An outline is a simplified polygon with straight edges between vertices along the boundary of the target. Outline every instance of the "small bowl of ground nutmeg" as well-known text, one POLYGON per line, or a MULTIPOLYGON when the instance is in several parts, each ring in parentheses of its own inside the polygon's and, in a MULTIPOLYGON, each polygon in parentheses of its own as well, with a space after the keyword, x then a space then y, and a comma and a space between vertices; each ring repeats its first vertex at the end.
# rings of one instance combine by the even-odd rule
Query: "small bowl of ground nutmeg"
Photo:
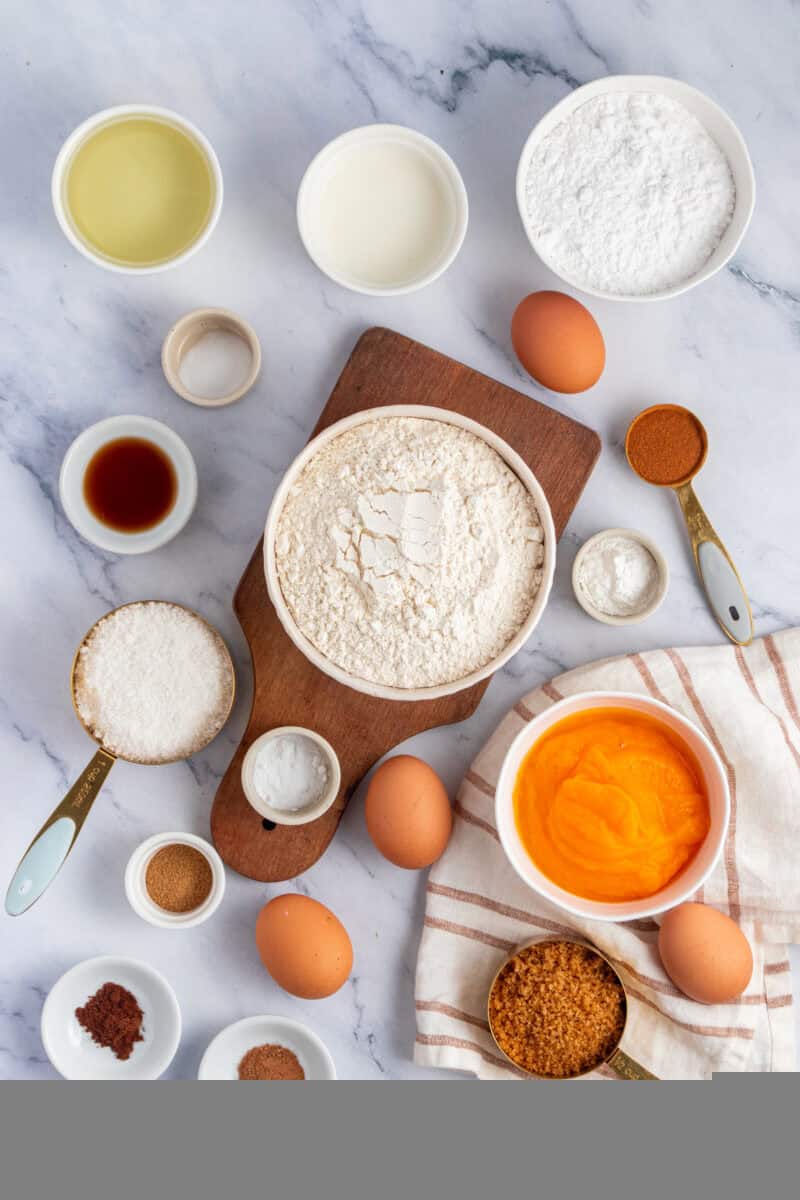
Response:
POLYGON ((621 1048, 628 1012, 628 996, 616 968, 594 946, 580 940, 544 936, 525 944, 504 961, 491 984, 488 1002, 489 1029, 501 1053, 523 1074, 539 1079, 578 1079, 604 1066, 623 1079, 656 1079, 621 1048))
POLYGON ((170 832, 154 835, 139 845, 130 858, 125 873, 125 891, 131 906, 138 915, 154 926, 173 929, 196 926, 208 920, 219 907, 225 891, 225 875, 223 863, 214 847, 195 834, 170 832))
POLYGON ((242 1019, 223 1029, 211 1042, 203 1055, 198 1072, 199 1080, 273 1081, 332 1080, 336 1078, 335 1064, 328 1050, 316 1034, 300 1022, 280 1016, 261 1015, 242 1019))

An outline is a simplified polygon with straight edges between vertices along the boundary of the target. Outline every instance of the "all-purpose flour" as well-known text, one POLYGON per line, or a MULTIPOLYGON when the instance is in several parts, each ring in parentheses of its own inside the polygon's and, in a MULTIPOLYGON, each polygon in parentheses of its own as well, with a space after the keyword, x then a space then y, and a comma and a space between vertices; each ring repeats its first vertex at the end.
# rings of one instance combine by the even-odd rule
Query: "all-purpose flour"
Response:
POLYGON ((646 93, 610 93, 587 101, 550 132, 534 150, 526 179, 526 204, 532 232, 546 261, 578 284, 621 295, 644 295, 681 284, 702 267, 719 243, 731 219, 735 201, 735 184, 725 155, 695 117, 682 105, 661 95, 646 93))
POLYGON ((543 533, 533 500, 516 475, 487 443, 466 430, 433 419, 387 418, 359 425, 335 438, 307 464, 287 497, 277 528, 276 561, 281 588, 298 627, 325 656, 356 677, 398 688, 426 687, 462 678, 486 664, 508 645, 529 614, 542 577, 543 533))

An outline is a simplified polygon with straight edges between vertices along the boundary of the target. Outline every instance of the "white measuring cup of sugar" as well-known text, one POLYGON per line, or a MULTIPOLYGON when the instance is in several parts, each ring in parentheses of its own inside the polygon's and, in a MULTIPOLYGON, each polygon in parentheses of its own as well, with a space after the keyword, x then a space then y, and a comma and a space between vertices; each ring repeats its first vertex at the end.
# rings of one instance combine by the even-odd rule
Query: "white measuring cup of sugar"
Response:
MULTIPOLYGON (((145 765, 159 765, 183 760, 187 755, 149 760, 133 758, 111 751, 102 744, 81 716, 76 697, 76 670, 81 651, 101 622, 122 609, 153 601, 140 601, 112 610, 94 623, 82 640, 74 656, 71 669, 70 690, 74 711, 84 729, 99 746, 87 766, 32 840, 19 864, 6 893, 5 910, 11 916, 21 915, 38 900, 56 876, 71 850, 95 800, 117 759, 145 765)), ((215 738, 228 720, 235 698, 235 674, 229 651, 219 633, 201 616, 185 606, 168 602, 172 608, 182 609, 204 625, 217 640, 228 661, 231 681, 230 695, 219 725, 210 736, 193 748, 192 753, 200 752, 215 738)))

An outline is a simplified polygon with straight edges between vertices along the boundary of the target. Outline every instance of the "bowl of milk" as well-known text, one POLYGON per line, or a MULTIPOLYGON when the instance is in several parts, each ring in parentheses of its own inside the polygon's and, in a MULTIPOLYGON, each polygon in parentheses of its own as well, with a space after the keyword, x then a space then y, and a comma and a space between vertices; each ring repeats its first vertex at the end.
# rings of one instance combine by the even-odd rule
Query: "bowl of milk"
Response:
POLYGON ((297 224, 306 251, 320 270, 334 281, 354 291, 371 295, 398 295, 416 291, 439 277, 451 265, 463 242, 468 222, 468 198, 460 172, 448 154, 435 141, 407 127, 389 124, 375 124, 351 130, 328 143, 311 162, 300 184, 297 201, 297 224))

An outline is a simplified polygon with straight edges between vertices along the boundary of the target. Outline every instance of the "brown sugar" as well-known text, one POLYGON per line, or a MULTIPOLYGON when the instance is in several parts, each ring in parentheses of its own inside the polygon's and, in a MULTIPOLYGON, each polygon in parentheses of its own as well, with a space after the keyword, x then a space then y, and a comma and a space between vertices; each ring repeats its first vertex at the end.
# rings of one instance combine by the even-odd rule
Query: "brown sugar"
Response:
POLYGON ((626 452, 633 470, 650 483, 666 486, 677 485, 692 476, 700 466, 705 450, 705 442, 699 422, 689 410, 679 407, 664 406, 655 408, 640 415, 631 425, 626 440, 626 452))
POLYGON ((124 1061, 130 1058, 136 1043, 144 1040, 141 1031, 144 1014, 135 996, 121 985, 113 982, 105 982, 95 994, 88 998, 84 1005, 75 1010, 75 1015, 79 1023, 91 1036, 94 1042, 113 1051, 117 1058, 124 1061))
POLYGON ((197 909, 208 897, 212 889, 213 875, 211 866, 205 855, 194 847, 184 843, 172 843, 159 849, 149 861, 145 876, 145 886, 151 900, 161 908, 172 913, 183 914, 197 909))
POLYGON ((238 1076, 240 1080, 250 1081, 257 1080, 287 1080, 296 1081, 305 1079, 304 1071, 296 1055, 285 1047, 275 1044, 265 1044, 251 1048, 241 1060, 238 1067, 238 1076))
POLYGON ((489 999, 489 1017, 491 1029, 499 1046, 516 1065, 533 1074, 553 1078, 568 1078, 583 1074, 598 1066, 612 1054, 622 1036, 626 1015, 625 994, 614 972, 601 956, 589 948, 573 942, 541 942, 522 950, 509 961, 496 979, 489 999))

